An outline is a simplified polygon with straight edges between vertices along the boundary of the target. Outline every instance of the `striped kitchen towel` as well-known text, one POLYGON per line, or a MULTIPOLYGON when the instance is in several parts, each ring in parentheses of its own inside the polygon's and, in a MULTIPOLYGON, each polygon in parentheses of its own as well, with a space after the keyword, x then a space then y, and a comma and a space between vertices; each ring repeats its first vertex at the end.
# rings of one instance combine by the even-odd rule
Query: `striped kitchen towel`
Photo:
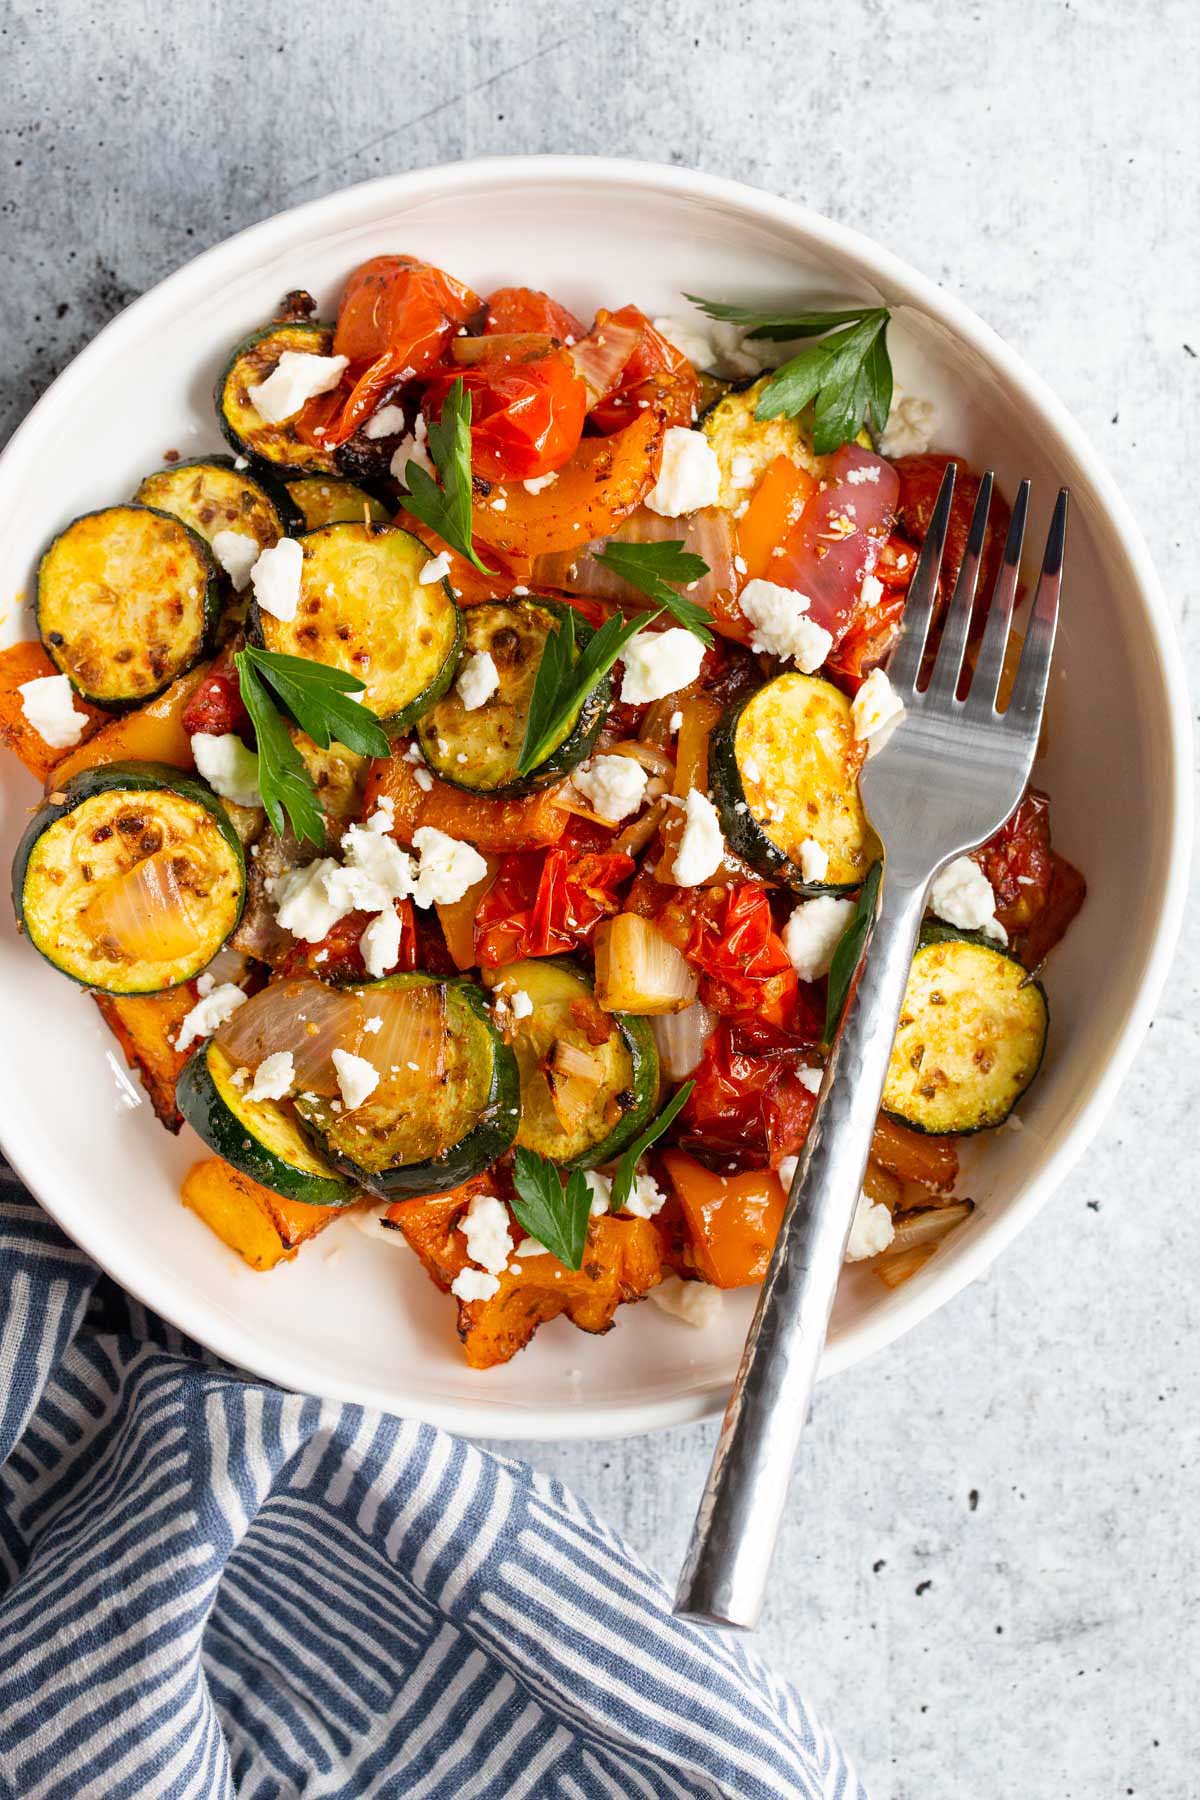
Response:
POLYGON ((840 1751, 798 1696, 734 1639, 672 1620, 665 1586, 569 1489, 427 1426, 280 1391, 228 1368, 125 1296, 67 1241, 10 1176, 0 1176, 0 1790, 11 1800, 216 1800, 295 1796, 554 1797, 866 1798, 840 1751))

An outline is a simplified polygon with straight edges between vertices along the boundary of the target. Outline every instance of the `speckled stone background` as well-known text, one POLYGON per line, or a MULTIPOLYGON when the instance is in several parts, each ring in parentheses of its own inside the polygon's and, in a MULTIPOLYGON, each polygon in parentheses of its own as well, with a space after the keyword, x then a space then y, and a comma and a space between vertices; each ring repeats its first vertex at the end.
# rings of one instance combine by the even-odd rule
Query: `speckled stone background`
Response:
MULTIPOLYGON (((952 7, 921 0, 730 0, 720 8, 679 0, 564 7, 509 0, 287 7, 237 0, 160 7, 151 0, 0 5, 0 239, 3 249, 0 439, 100 324, 196 251, 289 204, 379 173, 487 153, 597 151, 691 164, 786 193, 872 234, 960 293, 1026 355, 1082 419, 1134 502, 1174 599, 1195 668, 1200 374, 1197 103, 1200 15, 1192 0, 1016 0, 952 7)), ((878 1800, 1083 1800, 1200 1795, 1200 1480, 1198 1430, 1200 1227, 1196 977, 1200 959, 1194 919, 1150 1038, 1101 1136, 1061 1193, 992 1274, 891 1351, 820 1391, 761 1644, 836 1724, 878 1800)), ((675 1572, 713 1437, 708 1428, 609 1445, 528 1448, 535 1462, 573 1483, 662 1570, 675 1572)))

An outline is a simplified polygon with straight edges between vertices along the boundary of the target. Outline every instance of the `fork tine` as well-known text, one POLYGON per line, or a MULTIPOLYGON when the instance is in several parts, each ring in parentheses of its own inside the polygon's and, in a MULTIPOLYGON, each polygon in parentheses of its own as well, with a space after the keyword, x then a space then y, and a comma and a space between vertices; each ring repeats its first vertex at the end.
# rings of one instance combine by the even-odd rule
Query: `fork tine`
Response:
POLYGON ((958 688, 963 656, 971 621, 992 493, 993 477, 990 471, 982 477, 969 531, 967 544, 956 582, 952 601, 945 620, 937 655, 927 692, 930 702, 951 702, 958 688))
POLYGON ((1022 480, 1016 495, 1002 565, 990 606, 987 625, 968 696, 968 708, 973 713, 993 708, 1003 666, 1019 577, 1030 486, 1029 480, 1022 480))
POLYGON ((1039 724, 1045 697, 1056 631, 1068 508, 1068 491, 1060 489, 1047 540, 1044 558, 1010 703, 1003 717, 1012 722, 1039 724))
POLYGON ((909 588, 902 631, 888 668, 889 681, 903 699, 911 699, 921 664, 939 578, 955 483, 956 465, 952 462, 947 465, 929 525, 909 588))

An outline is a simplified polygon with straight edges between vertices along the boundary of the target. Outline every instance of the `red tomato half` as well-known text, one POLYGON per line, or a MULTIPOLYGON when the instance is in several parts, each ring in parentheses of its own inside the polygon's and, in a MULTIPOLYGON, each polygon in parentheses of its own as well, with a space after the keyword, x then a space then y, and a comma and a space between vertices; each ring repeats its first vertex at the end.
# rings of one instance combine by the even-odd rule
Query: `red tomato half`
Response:
POLYGON ((544 292, 525 287, 506 287, 495 291, 488 299, 484 333, 545 333, 564 343, 585 336, 586 328, 578 318, 544 292))
MULTIPOLYGON (((927 533, 946 466, 954 460, 957 472, 939 581, 939 608, 935 623, 950 599, 967 544, 971 520, 980 485, 980 478, 963 458, 939 453, 928 453, 899 458, 894 466, 900 482, 896 513, 903 530, 920 545, 927 533)), ((981 560, 977 596, 990 596, 1001 562, 1010 519, 1008 503, 994 490, 981 560)))
POLYGON ((700 393, 698 377, 685 356, 655 329, 647 317, 637 307, 627 306, 614 312, 598 311, 592 336, 599 340, 609 325, 638 328, 642 334, 620 371, 618 379, 589 415, 593 427, 605 434, 619 430, 650 405, 663 414, 668 425, 692 425, 700 393))
POLYGON ((486 362, 436 376, 426 391, 424 405, 437 412, 453 380, 461 378, 472 396, 472 471, 488 480, 526 480, 557 472, 571 459, 581 439, 588 393, 566 350, 557 350, 525 362, 486 362))
POLYGON ((797 1053, 803 1046, 802 1039, 755 1022, 723 1020, 709 1039, 694 1074, 695 1085, 679 1117, 677 1143, 711 1168, 724 1171, 734 1162, 739 1168, 777 1166, 784 1156, 795 1154, 807 1133, 815 1108, 815 1097, 799 1078, 797 1053))

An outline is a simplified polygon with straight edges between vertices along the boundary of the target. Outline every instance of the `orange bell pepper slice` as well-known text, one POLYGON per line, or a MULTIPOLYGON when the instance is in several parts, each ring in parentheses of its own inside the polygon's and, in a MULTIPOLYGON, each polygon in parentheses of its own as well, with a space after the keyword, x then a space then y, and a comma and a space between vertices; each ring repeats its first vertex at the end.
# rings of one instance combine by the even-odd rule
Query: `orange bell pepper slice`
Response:
POLYGON ((680 1203, 693 1244, 698 1271, 717 1287, 731 1288, 763 1281, 782 1219, 786 1196, 780 1178, 768 1168, 731 1175, 716 1174, 682 1151, 668 1150, 662 1156, 671 1186, 680 1203))

